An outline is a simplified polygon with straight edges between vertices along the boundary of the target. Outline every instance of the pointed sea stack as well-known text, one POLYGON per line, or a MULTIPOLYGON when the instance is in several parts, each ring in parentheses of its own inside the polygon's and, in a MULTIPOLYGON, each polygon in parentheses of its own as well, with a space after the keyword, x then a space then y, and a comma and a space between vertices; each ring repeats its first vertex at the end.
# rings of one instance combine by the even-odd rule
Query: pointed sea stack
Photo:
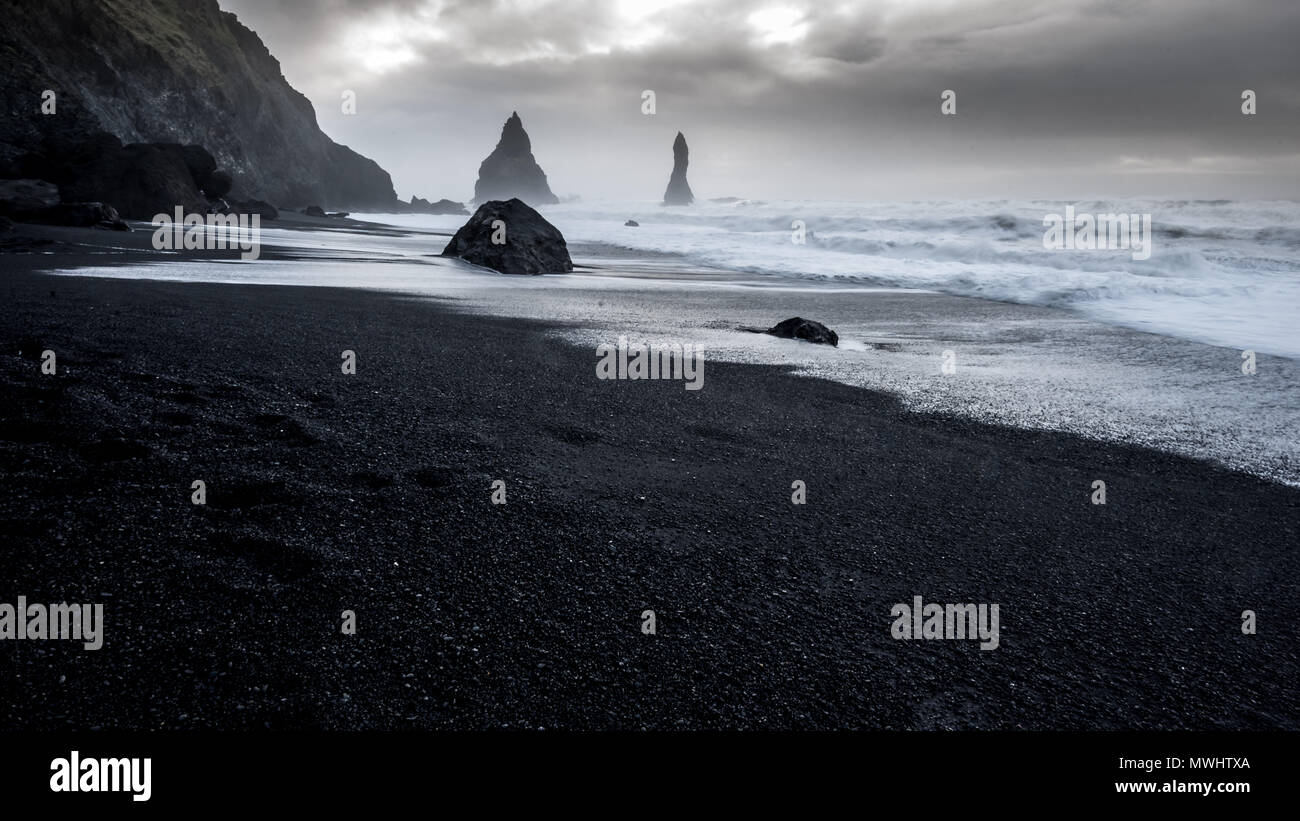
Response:
POLYGON ((689 150, 683 134, 679 131, 673 145, 674 165, 668 186, 665 193, 663 205, 688 205, 693 203, 694 198, 686 178, 686 173, 689 162, 689 150))
POLYGON ((517 112, 513 112, 503 127, 501 138, 492 153, 481 164, 473 201, 479 203, 491 200, 506 200, 517 197, 532 205, 553 204, 559 201, 549 188, 546 176, 532 154, 530 140, 523 127, 517 112))

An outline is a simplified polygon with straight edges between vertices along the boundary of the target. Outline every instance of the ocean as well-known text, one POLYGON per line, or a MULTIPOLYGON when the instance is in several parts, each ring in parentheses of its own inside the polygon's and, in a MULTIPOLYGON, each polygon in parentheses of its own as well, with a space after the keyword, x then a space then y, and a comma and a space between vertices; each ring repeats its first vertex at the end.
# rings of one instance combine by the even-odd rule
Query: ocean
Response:
MULTIPOLYGON (((686 208, 666 208, 652 202, 576 202, 547 207, 542 213, 573 243, 598 242, 635 250, 680 255, 687 265, 805 280, 827 280, 876 287, 924 289, 966 296, 1074 310, 1097 321, 1224 347, 1300 359, 1300 203, 1288 201, 1234 201, 1222 200, 830 202, 741 200, 733 202, 702 201, 686 208), (1059 250, 1044 248, 1045 216, 1064 213, 1068 205, 1078 214, 1150 214, 1153 238, 1149 259, 1135 259, 1129 250, 1059 250), (805 224, 804 243, 795 243, 795 220, 805 224)), ((455 230, 462 216, 355 215, 405 226, 455 230)))

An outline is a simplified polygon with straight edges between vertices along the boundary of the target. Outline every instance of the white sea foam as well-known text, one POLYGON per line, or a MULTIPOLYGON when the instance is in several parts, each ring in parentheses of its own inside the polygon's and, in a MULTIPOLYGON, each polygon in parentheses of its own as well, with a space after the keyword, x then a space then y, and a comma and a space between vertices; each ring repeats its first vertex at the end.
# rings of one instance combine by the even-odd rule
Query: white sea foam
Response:
MULTIPOLYGON (((1300 359, 1300 203, 1285 201, 978 201, 849 203, 742 200, 734 203, 700 202, 688 208, 664 208, 655 203, 578 202, 546 207, 543 213, 572 242, 599 242, 637 250, 680 254, 688 264, 801 279, 830 279, 872 286, 918 288, 1027 304, 1071 308, 1100 321, 1210 344, 1300 359), (1128 251, 1056 251, 1043 248, 1044 215, 1062 212, 1067 204, 1080 213, 1150 213, 1154 237, 1151 259, 1136 261, 1128 251), (809 233, 805 245, 792 242, 792 221, 803 220, 809 233), (641 226, 624 227, 629 218, 641 226)), ((465 218, 456 216, 384 215, 383 222, 455 230, 465 218)))

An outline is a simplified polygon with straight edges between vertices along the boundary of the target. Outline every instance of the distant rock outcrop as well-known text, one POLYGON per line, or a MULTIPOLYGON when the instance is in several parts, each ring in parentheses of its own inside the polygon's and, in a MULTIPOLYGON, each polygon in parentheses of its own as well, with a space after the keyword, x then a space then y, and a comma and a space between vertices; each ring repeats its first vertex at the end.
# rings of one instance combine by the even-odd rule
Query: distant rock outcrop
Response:
POLYGON ((543 274, 569 272, 574 270, 565 240, 561 233, 535 210, 517 197, 506 201, 494 200, 483 203, 466 224, 459 229, 443 251, 443 255, 454 257, 507 274, 543 274))
MULTIPOLYGON (((256 35, 212 0, 137 3, 120 0, 84 0, 48 3, 0 0, 0 112, 0 177, 27 176, 17 163, 23 154, 57 152, 98 140, 97 132, 107 132, 121 143, 177 145, 179 162, 189 170, 183 182, 176 179, 174 165, 146 155, 159 152, 125 146, 141 155, 130 159, 131 174, 162 171, 163 179, 129 181, 126 200, 109 198, 98 188, 93 199, 110 203, 130 217, 190 205, 190 189, 196 187, 209 198, 259 199, 297 207, 310 203, 379 210, 397 203, 390 176, 375 163, 332 140, 319 129, 312 104, 284 80, 279 64, 256 35), (142 207, 139 195, 152 191, 175 196, 142 207)), ((92 169, 92 183, 125 167, 121 155, 103 168, 92 169)), ((48 176, 35 175, 59 183, 65 203, 78 195, 48 176)))
POLYGON ((799 339, 819 344, 838 345, 838 336, 835 332, 818 322, 798 317, 794 317, 783 321, 765 332, 780 338, 799 339))
POLYGON ((425 199, 413 195, 408 208, 409 212, 439 215, 447 214, 464 215, 470 214, 463 204, 445 198, 432 203, 425 199))
POLYGON ((474 203, 518 197, 531 205, 553 204, 559 201, 549 188, 546 176, 532 154, 530 140, 517 113, 513 111, 503 128, 500 140, 489 156, 482 162, 475 188, 474 203))
POLYGON ((689 162, 689 150, 683 134, 679 131, 673 144, 674 164, 669 183, 664 196, 663 205, 688 205, 693 203, 694 197, 687 181, 686 173, 689 162))

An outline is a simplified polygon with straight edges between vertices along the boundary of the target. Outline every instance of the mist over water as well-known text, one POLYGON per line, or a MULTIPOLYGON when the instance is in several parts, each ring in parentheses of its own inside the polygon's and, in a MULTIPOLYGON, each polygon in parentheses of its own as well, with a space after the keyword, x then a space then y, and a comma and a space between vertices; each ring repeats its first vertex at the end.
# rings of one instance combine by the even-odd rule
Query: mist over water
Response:
MULTIPOLYGON (((1300 336, 1294 325, 1300 313, 1300 203, 1288 201, 1166 200, 1083 201, 1011 200, 902 202, 739 201, 732 203, 700 202, 688 208, 666 208, 652 202, 577 202, 548 207, 542 212, 573 242, 602 242, 630 249, 678 254, 691 265, 804 279, 824 279, 871 286, 917 288, 1004 301, 1073 309, 1099 321, 1215 345, 1300 358, 1300 336), (1129 250, 1050 250, 1044 247, 1044 216, 1063 213, 1071 204, 1078 214, 1151 214, 1153 241, 1150 259, 1135 259, 1129 250), (794 220, 802 220, 808 233, 804 245, 792 241, 794 220), (624 226, 632 218, 640 227, 624 226)), ((375 218, 405 225, 454 229, 464 218, 385 214, 375 218)))

